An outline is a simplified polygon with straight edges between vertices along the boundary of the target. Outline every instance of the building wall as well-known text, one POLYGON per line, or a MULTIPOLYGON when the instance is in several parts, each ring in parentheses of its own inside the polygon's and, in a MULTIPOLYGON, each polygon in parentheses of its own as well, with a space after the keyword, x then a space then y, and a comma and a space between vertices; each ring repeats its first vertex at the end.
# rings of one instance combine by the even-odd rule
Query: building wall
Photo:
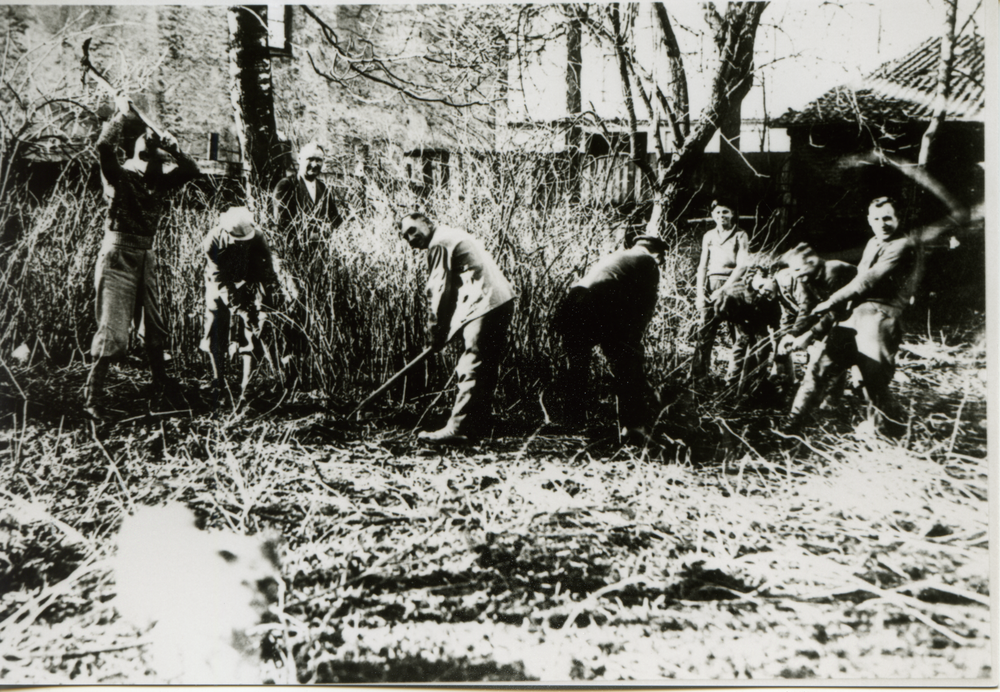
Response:
MULTIPOLYGON (((79 59, 84 38, 92 38, 91 56, 115 84, 124 83, 130 96, 147 114, 176 135, 186 150, 198 156, 207 156, 209 132, 220 133, 223 158, 238 150, 229 87, 227 7, 221 6, 60 6, 42 4, 10 7, 12 14, 25 25, 24 40, 32 60, 29 90, 54 96, 71 95, 91 106, 97 117, 90 118, 91 133, 111 113, 111 101, 92 83, 81 96, 79 59)), ((478 122, 441 105, 415 105, 393 92, 356 79, 350 91, 325 80, 311 67, 308 56, 311 52, 323 67, 330 65, 331 49, 323 44, 318 26, 298 7, 292 8, 292 55, 271 60, 278 131, 297 146, 315 138, 331 143, 328 172, 341 176, 352 170, 371 142, 381 142, 395 163, 402 165, 403 152, 414 148, 461 144, 461 137, 481 139, 478 122)), ((422 53, 433 36, 433 27, 457 11, 454 6, 414 5, 319 5, 313 9, 346 42, 372 39, 378 51, 391 56, 422 53)), ((396 68, 409 75, 409 68, 403 64, 396 68)))
MULTIPOLYGON (((794 236, 813 244, 818 250, 837 252, 863 245, 870 235, 865 219, 867 203, 875 196, 888 193, 908 203, 906 222, 916 225, 927 224, 940 218, 948 211, 943 205, 925 195, 918 198, 914 183, 892 165, 874 163, 868 158, 876 143, 886 153, 912 163, 916 161, 925 124, 917 123, 907 126, 898 126, 887 136, 873 140, 875 128, 859 130, 855 125, 838 124, 790 128, 793 210, 789 222, 799 221, 794 236)), ((983 193, 982 159, 983 139, 981 123, 953 123, 943 126, 937 146, 942 155, 928 170, 967 206, 981 201, 983 193)))

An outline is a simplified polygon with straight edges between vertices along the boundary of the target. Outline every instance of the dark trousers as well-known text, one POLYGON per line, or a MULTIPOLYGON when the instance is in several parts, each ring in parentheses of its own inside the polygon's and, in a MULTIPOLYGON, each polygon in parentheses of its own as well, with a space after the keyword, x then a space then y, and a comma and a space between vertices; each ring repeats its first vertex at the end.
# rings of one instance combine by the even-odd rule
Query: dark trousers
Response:
POLYGON ((826 340, 826 347, 809 362, 794 400, 789 419, 795 423, 801 422, 822 399, 827 390, 853 365, 858 365, 869 401, 880 414, 888 419, 889 430, 896 433, 905 422, 905 414, 892 395, 890 388, 895 369, 895 356, 901 342, 900 309, 875 303, 864 303, 855 308, 850 318, 832 329, 826 340))
POLYGON ((498 380, 500 362, 507 349, 507 335, 514 311, 514 303, 511 301, 466 324, 463 328, 464 350, 456 365, 458 391, 448 425, 454 432, 462 434, 470 432, 475 433, 487 423, 490 416, 493 396, 498 380))
MULTIPOLYGON (((742 392, 756 372, 767 365, 770 352, 770 337, 765 333, 752 332, 743 325, 730 323, 721 316, 713 304, 707 303, 702 310, 691 367, 691 377, 694 381, 707 375, 712 359, 712 352, 719 328, 724 325, 729 326, 732 343, 725 378, 726 387, 733 387, 742 392)), ((725 277, 712 277, 709 282, 709 290, 713 291, 724 283, 725 277)))
POLYGON ((599 314, 588 301, 588 289, 579 286, 573 287, 558 309, 553 326, 554 330, 561 336, 570 368, 560 388, 567 416, 577 422, 584 422, 586 415, 586 401, 589 379, 591 350, 599 345, 609 364, 614 380, 614 391, 618 401, 618 414, 621 425, 632 428, 649 425, 651 416, 646 402, 652 393, 644 375, 644 351, 641 341, 642 332, 634 324, 630 329, 609 323, 607 315, 599 314))

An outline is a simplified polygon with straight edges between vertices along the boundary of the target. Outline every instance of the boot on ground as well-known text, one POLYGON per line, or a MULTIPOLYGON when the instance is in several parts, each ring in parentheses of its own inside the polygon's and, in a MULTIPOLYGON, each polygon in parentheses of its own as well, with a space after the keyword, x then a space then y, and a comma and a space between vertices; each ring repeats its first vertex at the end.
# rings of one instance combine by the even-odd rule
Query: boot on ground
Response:
POLYGON ((472 440, 466 435, 461 433, 451 425, 447 425, 440 429, 435 431, 421 431, 417 436, 419 440, 433 444, 456 445, 467 444, 472 440))

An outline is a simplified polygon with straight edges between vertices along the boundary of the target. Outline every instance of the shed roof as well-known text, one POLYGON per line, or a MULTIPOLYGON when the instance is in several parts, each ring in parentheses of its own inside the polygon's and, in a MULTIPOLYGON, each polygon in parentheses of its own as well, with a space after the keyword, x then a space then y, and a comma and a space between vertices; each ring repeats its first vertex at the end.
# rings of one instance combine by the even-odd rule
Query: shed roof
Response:
MULTIPOLYGON (((769 123, 772 128, 784 128, 802 125, 840 123, 857 123, 862 120, 878 123, 896 122, 901 123, 930 121, 937 80, 937 67, 940 54, 941 36, 925 40, 918 48, 901 58, 885 63, 857 85, 842 85, 832 89, 800 110, 792 109, 769 123)), ((983 122, 985 103, 984 76, 984 39, 980 36, 963 36, 956 39, 950 89, 946 117, 951 120, 983 122)))

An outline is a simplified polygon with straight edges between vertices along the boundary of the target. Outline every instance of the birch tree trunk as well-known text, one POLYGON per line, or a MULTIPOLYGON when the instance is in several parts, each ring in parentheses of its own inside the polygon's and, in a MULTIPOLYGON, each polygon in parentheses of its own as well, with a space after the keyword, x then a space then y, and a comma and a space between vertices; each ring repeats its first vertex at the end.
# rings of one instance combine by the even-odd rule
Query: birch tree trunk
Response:
POLYGON ((936 137, 946 116, 951 87, 951 74, 953 65, 957 8, 957 0, 945 0, 946 10, 945 32, 942 37, 937 74, 937 82, 933 99, 932 114, 930 122, 922 137, 918 161, 918 165, 926 167, 932 155, 936 137))

